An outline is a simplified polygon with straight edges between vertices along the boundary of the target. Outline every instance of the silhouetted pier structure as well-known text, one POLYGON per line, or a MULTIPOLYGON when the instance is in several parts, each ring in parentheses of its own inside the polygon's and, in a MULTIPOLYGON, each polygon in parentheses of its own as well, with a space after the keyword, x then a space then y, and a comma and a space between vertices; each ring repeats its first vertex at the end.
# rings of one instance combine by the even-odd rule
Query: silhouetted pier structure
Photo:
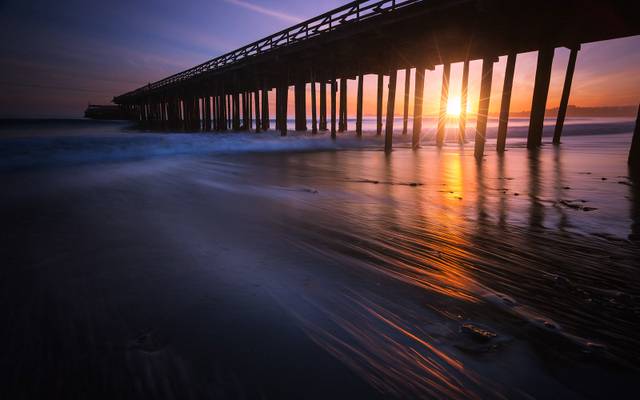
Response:
MULTIPOLYGON (((378 76, 376 132, 383 132, 383 84, 385 76, 389 76, 385 131, 385 151, 391 151, 393 141, 397 70, 406 70, 402 134, 408 133, 408 114, 410 71, 414 68, 414 110, 411 143, 415 149, 420 145, 425 72, 443 64, 443 80, 436 144, 443 145, 451 63, 464 62, 459 141, 465 142, 467 101, 477 101, 467 97, 469 61, 482 59, 482 74, 475 140, 475 156, 483 157, 494 62, 501 56, 508 55, 499 121, 497 151, 504 151, 507 135, 510 99, 517 54, 538 50, 538 56, 527 144, 533 150, 541 145, 544 119, 555 48, 564 47, 571 49, 553 141, 560 143, 577 55, 581 44, 640 34, 640 3, 623 0, 595 1, 583 0, 543 1, 485 0, 367 0, 352 2, 182 72, 114 98, 114 102, 135 113, 140 121, 153 128, 182 129, 190 131, 270 130, 270 112, 275 112, 275 128, 287 135, 287 110, 289 87, 294 85, 295 129, 302 132, 308 130, 306 85, 311 84, 311 132, 330 130, 332 138, 347 130, 347 79, 358 79, 356 122, 356 133, 362 135, 363 77, 372 73, 378 76), (276 95, 275 110, 269 110, 268 92, 274 90, 276 95), (330 104, 329 124, 327 113, 328 100, 330 104), (320 93, 317 101, 316 82, 320 93)), ((640 151, 635 145, 631 151, 640 151)))

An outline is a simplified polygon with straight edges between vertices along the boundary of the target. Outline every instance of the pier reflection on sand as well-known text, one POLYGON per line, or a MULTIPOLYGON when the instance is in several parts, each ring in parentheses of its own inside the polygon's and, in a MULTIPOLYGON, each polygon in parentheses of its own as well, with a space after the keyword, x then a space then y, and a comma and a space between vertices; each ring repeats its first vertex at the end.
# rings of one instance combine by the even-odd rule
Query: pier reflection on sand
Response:
MULTIPOLYGON (((637 238, 638 198, 624 164, 626 136, 566 139, 563 149, 549 146, 536 153, 515 145, 503 156, 488 152, 485 161, 477 164, 471 150, 452 145, 442 149, 428 148, 418 152, 398 150, 389 157, 380 152, 338 152, 255 157, 248 168, 245 159, 231 160, 242 168, 246 193, 280 199, 284 217, 279 223, 290 244, 318 254, 354 275, 358 269, 373 274, 329 284, 334 289, 309 296, 305 291, 299 295, 316 307, 323 318, 298 312, 299 302, 283 302, 299 317, 312 338, 384 392, 408 396, 425 395, 454 398, 532 395, 578 397, 615 390, 631 390, 629 375, 622 387, 612 388, 606 381, 619 381, 614 365, 637 368, 638 306, 633 304, 638 294, 638 247, 627 240, 637 238), (394 282, 410 284, 411 290, 394 282)), ((243 190, 234 182, 232 191, 243 190)))

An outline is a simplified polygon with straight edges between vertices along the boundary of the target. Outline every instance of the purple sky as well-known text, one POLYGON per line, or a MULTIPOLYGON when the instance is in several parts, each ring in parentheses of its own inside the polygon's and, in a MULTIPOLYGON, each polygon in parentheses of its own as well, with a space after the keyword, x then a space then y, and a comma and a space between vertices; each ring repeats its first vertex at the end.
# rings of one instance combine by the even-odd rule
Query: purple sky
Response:
MULTIPOLYGON (((0 73, 0 117, 80 117, 88 102, 108 104, 112 97, 192 66, 347 2, 336 0, 317 2, 301 0, 199 0, 180 2, 173 0, 92 2, 76 0, 0 0, 0 73)), ((584 106, 637 104, 640 100, 640 36, 585 45, 579 54, 571 103, 584 106)), ((527 110, 530 105, 530 95, 535 68, 536 52, 518 56, 512 110, 527 110)), ((556 106, 560 93, 568 51, 557 48, 548 107, 556 106)), ((426 113, 437 105, 441 68, 427 74, 427 88, 426 113)), ((504 61, 502 57, 494 77, 493 96, 500 93, 504 61)), ((452 95, 455 96, 456 82, 459 66, 452 67, 452 95)), ((472 97, 479 72, 472 68, 471 89, 472 97)), ((498 101, 492 101, 492 109, 499 106, 498 101)), ((367 79, 367 89, 372 87, 372 80, 367 79)))

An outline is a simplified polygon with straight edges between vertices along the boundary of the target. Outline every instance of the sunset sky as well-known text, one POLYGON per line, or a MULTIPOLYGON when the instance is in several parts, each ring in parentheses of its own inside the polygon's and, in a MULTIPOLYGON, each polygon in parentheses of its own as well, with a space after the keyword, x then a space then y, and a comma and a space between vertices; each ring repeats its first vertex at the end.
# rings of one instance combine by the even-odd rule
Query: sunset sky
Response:
MULTIPOLYGON (((188 3, 168 0, 91 2, 76 0, 53 1, 47 0, 0 0, 0 53, 0 117, 80 117, 88 103, 108 104, 112 97, 190 67, 347 2, 335 0, 316 2, 301 0, 199 0, 188 3)), ((589 106, 635 105, 640 101, 640 36, 583 45, 578 57, 570 105, 589 106)), ((535 72, 536 52, 518 55, 511 110, 520 111, 529 110, 535 72)), ((569 50, 560 48, 556 50, 548 108, 556 107, 560 96, 569 50)), ((434 114, 438 108, 442 66, 426 75, 425 114, 434 114)), ((501 57, 495 68, 492 92, 491 110, 495 112, 498 108, 506 57, 501 57)), ((477 107, 480 67, 480 61, 474 61, 471 68, 470 99, 473 108, 477 107)), ((375 109, 375 77, 367 77, 365 89, 365 114, 372 114, 375 109)), ((451 78, 451 97, 459 96, 462 64, 453 64, 451 78)), ((349 82, 351 115, 355 109, 355 82, 349 82)), ((403 103, 403 73, 398 78, 398 107, 403 103)))

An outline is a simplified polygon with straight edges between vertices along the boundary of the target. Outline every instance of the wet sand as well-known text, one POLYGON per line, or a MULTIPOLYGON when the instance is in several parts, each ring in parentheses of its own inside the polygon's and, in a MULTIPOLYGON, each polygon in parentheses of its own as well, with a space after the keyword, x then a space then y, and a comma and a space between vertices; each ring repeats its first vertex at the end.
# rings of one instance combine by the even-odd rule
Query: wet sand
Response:
POLYGON ((627 397, 638 389, 640 265, 640 195, 624 164, 629 134, 566 138, 561 151, 547 145, 536 155, 515 141, 501 158, 488 146, 485 162, 476 164, 471 146, 448 145, 441 151, 429 145, 415 153, 401 145, 388 157, 375 145, 323 151, 279 151, 226 154, 196 154, 3 171, 0 204, 2 226, 0 304, 4 317, 1 387, 8 398, 603 398, 627 397))

